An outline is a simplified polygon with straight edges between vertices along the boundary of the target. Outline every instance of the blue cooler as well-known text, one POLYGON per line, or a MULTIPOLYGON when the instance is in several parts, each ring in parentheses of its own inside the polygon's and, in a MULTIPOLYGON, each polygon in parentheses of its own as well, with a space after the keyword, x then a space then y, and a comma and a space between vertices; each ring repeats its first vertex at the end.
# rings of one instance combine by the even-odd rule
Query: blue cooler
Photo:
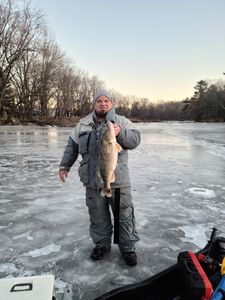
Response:
POLYGON ((225 299, 225 275, 224 275, 221 280, 219 284, 215 290, 211 299, 212 300, 220 300, 225 299))

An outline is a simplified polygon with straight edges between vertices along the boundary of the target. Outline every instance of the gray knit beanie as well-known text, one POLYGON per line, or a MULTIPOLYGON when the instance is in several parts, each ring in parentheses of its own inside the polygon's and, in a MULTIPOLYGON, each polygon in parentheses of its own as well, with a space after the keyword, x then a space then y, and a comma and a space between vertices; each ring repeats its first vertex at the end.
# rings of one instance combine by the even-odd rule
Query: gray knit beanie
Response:
POLYGON ((100 96, 104 96, 108 98, 112 103, 113 104, 114 104, 114 100, 112 96, 107 90, 103 89, 99 90, 98 90, 95 95, 93 99, 93 103, 94 105, 96 101, 100 96))

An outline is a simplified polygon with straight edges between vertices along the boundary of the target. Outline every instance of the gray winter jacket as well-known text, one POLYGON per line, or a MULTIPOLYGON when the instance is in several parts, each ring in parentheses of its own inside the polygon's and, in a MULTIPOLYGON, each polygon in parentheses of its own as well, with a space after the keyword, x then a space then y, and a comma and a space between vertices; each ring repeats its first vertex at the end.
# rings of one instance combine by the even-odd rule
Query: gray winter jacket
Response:
MULTIPOLYGON (((94 112, 81 119, 74 129, 69 139, 60 164, 60 169, 65 169, 69 171, 71 167, 77 159, 79 154, 83 157, 82 158, 78 171, 80 178, 84 186, 99 189, 103 188, 103 181, 99 176, 97 171, 98 167, 98 151, 101 129, 95 125, 94 116, 94 112)), ((106 121, 110 121, 119 124, 121 131, 116 141, 122 146, 123 150, 118 155, 117 168, 116 166, 115 175, 116 180, 112 185, 112 187, 125 187, 130 186, 129 172, 128 167, 128 151, 137 147, 140 143, 140 132, 131 128, 132 122, 123 116, 116 115, 114 107, 106 114, 106 121)))

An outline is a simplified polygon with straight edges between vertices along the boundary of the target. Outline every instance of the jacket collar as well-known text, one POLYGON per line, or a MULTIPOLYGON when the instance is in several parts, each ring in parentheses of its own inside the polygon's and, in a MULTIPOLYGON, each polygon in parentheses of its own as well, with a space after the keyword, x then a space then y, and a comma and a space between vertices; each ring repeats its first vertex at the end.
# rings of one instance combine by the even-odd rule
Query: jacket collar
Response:
POLYGON ((106 117, 106 121, 110 121, 114 123, 115 123, 115 108, 114 107, 107 113, 106 117))

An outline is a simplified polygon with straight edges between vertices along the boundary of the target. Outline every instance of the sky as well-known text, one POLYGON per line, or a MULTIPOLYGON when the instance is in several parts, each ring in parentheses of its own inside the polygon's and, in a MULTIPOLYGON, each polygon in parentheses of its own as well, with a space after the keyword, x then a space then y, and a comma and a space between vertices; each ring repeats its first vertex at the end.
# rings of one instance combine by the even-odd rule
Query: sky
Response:
POLYGON ((211 82, 224 79, 225 63, 225 0, 219 0, 108 0, 31 0, 31 5, 35 8, 39 8, 43 13, 48 25, 61 49, 74 61, 77 67, 86 72, 91 76, 95 75, 106 83, 107 88, 115 90, 123 95, 133 95, 139 97, 146 97, 152 101, 163 100, 182 100, 194 94, 194 87, 199 80, 210 80, 211 82))

